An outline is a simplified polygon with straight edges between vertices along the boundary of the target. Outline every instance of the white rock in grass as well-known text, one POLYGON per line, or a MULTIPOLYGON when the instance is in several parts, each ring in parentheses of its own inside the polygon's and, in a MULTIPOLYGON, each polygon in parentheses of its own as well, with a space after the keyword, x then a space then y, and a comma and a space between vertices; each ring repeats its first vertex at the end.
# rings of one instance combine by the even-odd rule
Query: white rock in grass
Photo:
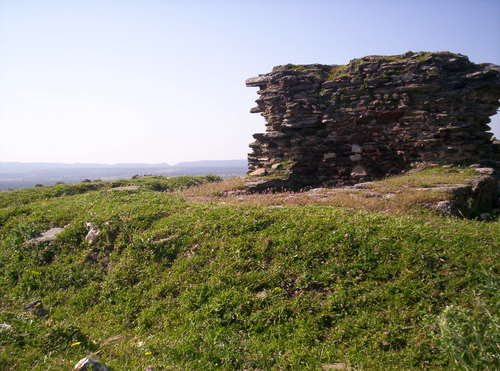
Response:
POLYGON ((100 234, 100 230, 90 222, 85 222, 86 226, 89 230, 84 240, 86 240, 84 241, 90 245, 91 245, 96 241, 99 234, 100 234))
POLYGON ((88 357, 86 357, 82 359, 74 366, 74 370, 89 371, 109 371, 108 367, 97 361, 88 357))

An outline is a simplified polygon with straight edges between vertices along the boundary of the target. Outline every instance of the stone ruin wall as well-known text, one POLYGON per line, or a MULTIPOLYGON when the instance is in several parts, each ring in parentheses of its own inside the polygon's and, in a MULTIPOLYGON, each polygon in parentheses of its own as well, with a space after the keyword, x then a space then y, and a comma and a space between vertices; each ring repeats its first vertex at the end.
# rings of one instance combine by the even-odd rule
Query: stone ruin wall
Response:
POLYGON ((255 135, 248 158, 250 175, 284 179, 287 186, 293 188, 322 185, 333 186, 344 186, 397 174, 423 163, 439 164, 489 162, 489 166, 498 166, 500 158, 500 146, 493 143, 488 124, 500 105, 500 65, 471 63, 466 56, 447 52, 433 53, 408 53, 397 56, 370 56, 352 60, 348 65, 286 65, 274 67, 271 73, 248 79, 245 84, 250 87, 259 87, 257 105, 249 112, 262 114, 266 120, 266 131, 255 135))

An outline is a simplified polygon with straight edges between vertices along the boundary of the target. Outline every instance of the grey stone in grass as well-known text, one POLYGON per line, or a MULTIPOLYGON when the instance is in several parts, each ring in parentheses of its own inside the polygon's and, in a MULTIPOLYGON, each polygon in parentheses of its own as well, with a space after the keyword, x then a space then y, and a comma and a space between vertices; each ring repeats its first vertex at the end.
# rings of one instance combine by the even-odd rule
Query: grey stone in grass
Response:
POLYGON ((85 224, 89 231, 88 232, 84 240, 86 240, 84 241, 90 245, 91 245, 96 241, 99 234, 100 234, 100 230, 92 223, 90 222, 86 222, 85 224))
POLYGON ((455 207, 454 203, 450 200, 443 200, 445 201, 440 201, 436 203, 433 207, 435 209, 440 212, 444 215, 449 216, 454 215, 454 211, 455 207))
POLYGON ((35 316, 40 317, 44 317, 48 315, 49 313, 43 306, 41 300, 36 300, 31 303, 28 304, 23 308, 33 313, 35 316))
POLYGON ((48 242, 52 241, 56 239, 57 235, 64 231, 64 228, 55 227, 48 230, 44 232, 38 236, 27 241, 26 240, 26 244, 30 245, 34 245, 39 243, 48 242))
POLYGON ((86 357, 82 359, 74 366, 74 370, 85 371, 109 371, 108 367, 101 363, 89 357, 86 357))

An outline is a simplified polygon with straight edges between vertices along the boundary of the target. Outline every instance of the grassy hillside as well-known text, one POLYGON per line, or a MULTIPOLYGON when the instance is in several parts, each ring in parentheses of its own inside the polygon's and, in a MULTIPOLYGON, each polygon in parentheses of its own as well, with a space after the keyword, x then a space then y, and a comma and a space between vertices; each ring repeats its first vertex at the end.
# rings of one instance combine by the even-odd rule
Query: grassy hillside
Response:
POLYGON ((438 217, 432 215, 396 216, 343 209, 324 205, 294 206, 259 206, 187 201, 182 192, 166 192, 215 179, 207 178, 158 179, 142 179, 138 189, 110 190, 111 184, 87 184, 33 189, 0 193, 0 323, 10 324, 12 329, 0 329, 0 369, 66 370, 89 353, 115 370, 136 369, 321 369, 340 367, 362 370, 413 369, 496 369, 499 364, 499 286, 498 275, 500 224, 438 217), (35 245, 23 243, 52 227, 66 227, 56 240, 35 245), (88 221, 101 230, 94 244, 85 243, 88 221), (49 315, 40 316, 24 307, 39 298, 49 315))
POLYGON ((157 191, 170 191, 179 190, 197 185, 204 184, 221 180, 220 176, 210 176, 189 176, 173 177, 153 176, 141 177, 123 180, 113 181, 92 181, 75 184, 60 184, 53 186, 46 186, 13 190, 8 192, 0 191, 0 207, 17 206, 23 205, 35 201, 58 197, 67 196, 101 190, 111 190, 122 187, 135 187, 157 191))

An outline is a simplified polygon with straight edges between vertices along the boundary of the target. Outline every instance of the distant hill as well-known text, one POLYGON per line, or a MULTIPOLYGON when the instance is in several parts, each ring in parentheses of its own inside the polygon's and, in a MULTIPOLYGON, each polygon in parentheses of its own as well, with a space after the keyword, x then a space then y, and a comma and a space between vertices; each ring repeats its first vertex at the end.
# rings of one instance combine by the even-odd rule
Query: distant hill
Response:
POLYGON ((135 175, 142 175, 146 174, 175 176, 188 175, 218 175, 223 177, 243 175, 247 172, 247 160, 204 160, 202 161, 184 162, 174 165, 163 163, 154 164, 138 163, 105 164, 89 163, 42 163, 0 162, 0 190, 32 187, 37 184, 53 185, 59 182, 70 183, 80 182, 85 179, 96 179, 109 180, 125 178, 129 178, 135 175))
POLYGON ((231 168, 233 167, 238 168, 247 167, 247 160, 201 160, 203 161, 182 162, 175 165, 175 167, 190 168, 199 167, 197 168, 212 167, 224 167, 231 168))

